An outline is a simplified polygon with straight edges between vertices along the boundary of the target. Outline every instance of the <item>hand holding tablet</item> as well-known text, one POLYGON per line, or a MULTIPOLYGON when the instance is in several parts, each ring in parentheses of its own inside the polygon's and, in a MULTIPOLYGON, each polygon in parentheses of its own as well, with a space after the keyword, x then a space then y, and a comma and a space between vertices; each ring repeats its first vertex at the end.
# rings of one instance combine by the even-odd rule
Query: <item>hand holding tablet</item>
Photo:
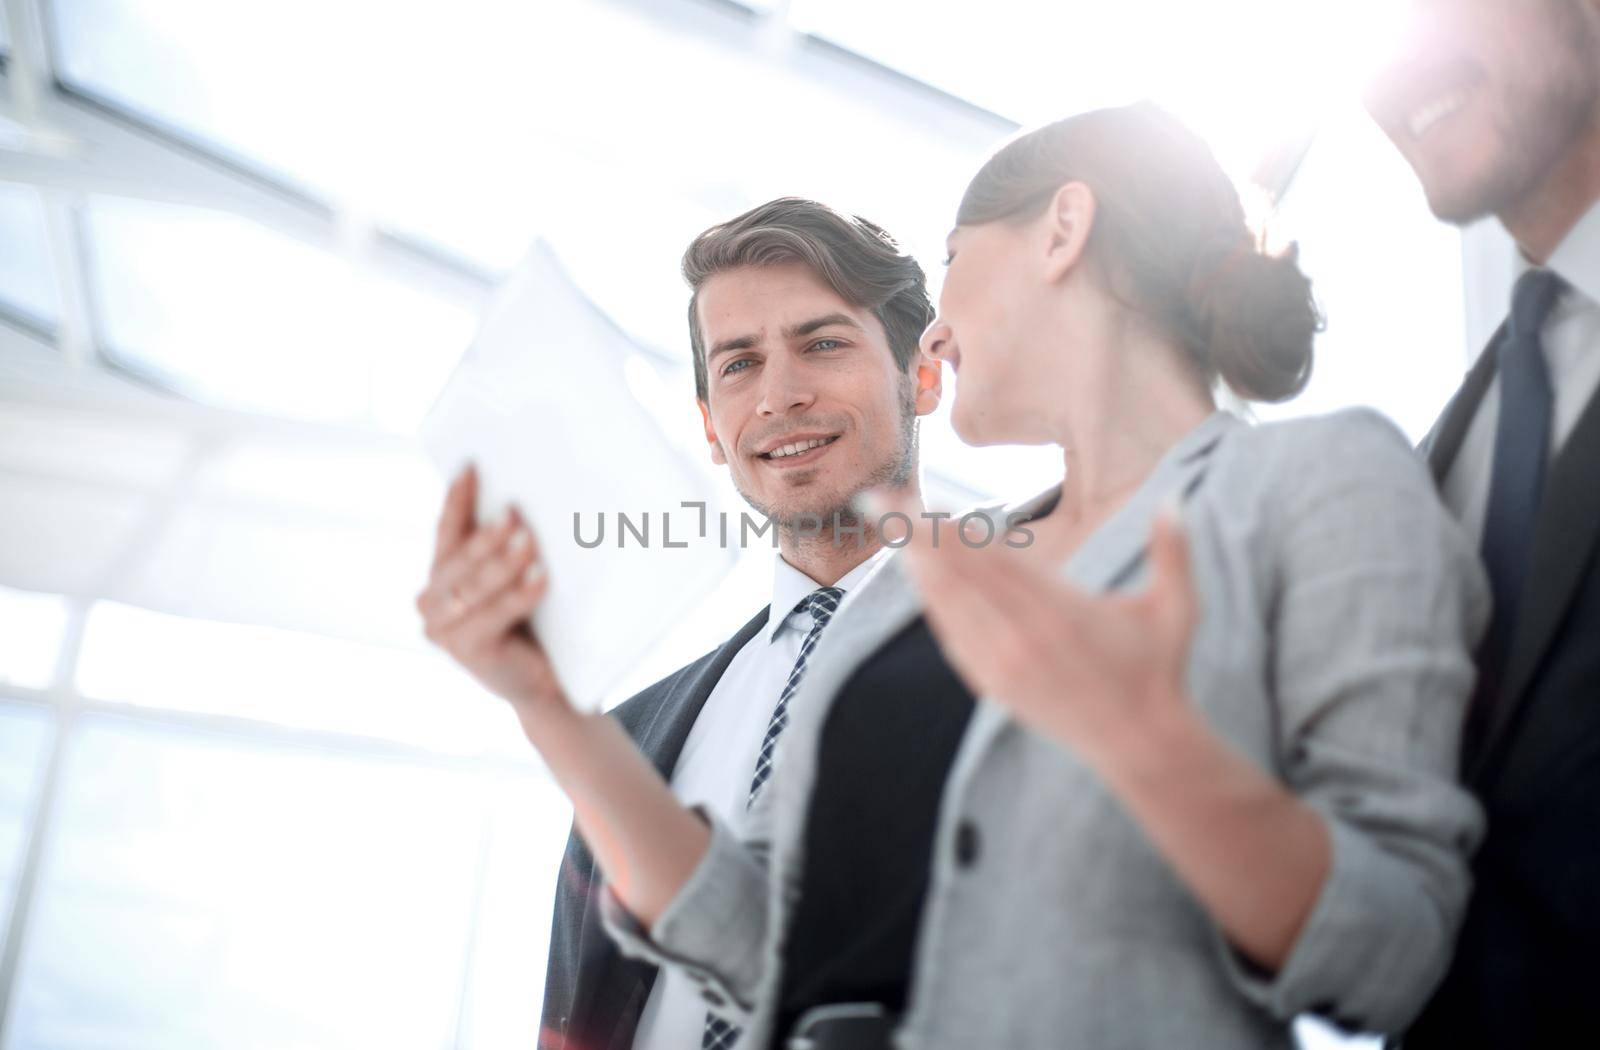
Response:
MULTIPOLYGON (((708 469, 697 468, 693 451, 676 445, 642 398, 638 374, 654 354, 635 343, 575 287, 542 241, 503 287, 422 427, 423 445, 442 472, 457 479, 447 498, 430 586, 418 599, 429 629, 447 632, 446 648, 474 674, 487 658, 485 685, 519 703, 518 692, 551 671, 575 709, 596 711, 625 676, 728 571, 736 554, 706 535, 707 508, 717 506, 717 491, 708 469), (496 587, 504 616, 482 620, 516 632, 539 656, 537 661, 507 638, 510 648, 485 658, 477 628, 458 638, 445 624, 460 603, 469 605, 491 600, 471 589, 468 572, 483 573, 478 592, 496 587), (543 583, 525 581, 517 591, 507 573, 527 571, 536 558, 548 577, 543 583), (460 476, 467 463, 475 467, 468 481, 460 476), (625 531, 624 520, 644 530, 625 531), (449 586, 469 589, 451 596, 449 586)), ((685 383, 681 410, 693 419, 693 388, 685 383)))
POLYGON ((548 654, 527 626, 528 618, 548 590, 549 575, 539 559, 538 540, 520 514, 512 510, 499 523, 477 524, 475 510, 479 482, 471 466, 461 470, 450 486, 439 521, 430 578, 416 601, 428 639, 444 648, 485 686, 511 702, 523 718, 543 704, 568 703, 548 654))

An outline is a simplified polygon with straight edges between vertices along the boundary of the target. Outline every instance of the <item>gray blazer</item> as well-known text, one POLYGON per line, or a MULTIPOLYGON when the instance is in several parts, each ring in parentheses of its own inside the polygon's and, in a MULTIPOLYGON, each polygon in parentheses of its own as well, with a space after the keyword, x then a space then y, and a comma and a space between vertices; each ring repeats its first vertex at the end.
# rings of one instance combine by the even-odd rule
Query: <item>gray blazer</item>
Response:
MULTIPOLYGON (((904 1050, 987 1047, 1186 1048, 1287 1047, 1292 1017, 1310 1009, 1353 1029, 1396 1030, 1408 1023, 1443 974, 1470 886, 1466 859, 1482 834, 1481 810, 1455 782, 1458 735, 1474 673, 1470 652, 1487 617, 1489 594, 1471 544, 1439 504, 1425 468, 1393 425, 1371 411, 1252 426, 1218 412, 1172 448, 1130 501, 1066 562, 1064 575, 1089 590, 1140 585, 1151 518, 1165 499, 1180 493, 1202 612, 1188 662, 1190 695, 1219 733, 1323 815, 1332 839, 1330 875, 1288 960, 1277 974, 1261 973, 1239 957, 1126 812, 1072 753, 1026 730, 981 697, 944 787, 908 1008, 897 1038, 904 1050)), ((898 558, 889 558, 846 599, 814 654, 792 709, 778 767, 742 842, 715 820, 709 852, 651 931, 641 929, 608 891, 602 894, 603 921, 626 953, 687 970, 712 1008, 745 1026, 744 1047, 766 1047, 776 1005, 781 934, 794 899, 816 746, 832 697, 876 648, 919 615, 919 600, 898 558)), ((998 521, 1010 507, 983 508, 998 521)))

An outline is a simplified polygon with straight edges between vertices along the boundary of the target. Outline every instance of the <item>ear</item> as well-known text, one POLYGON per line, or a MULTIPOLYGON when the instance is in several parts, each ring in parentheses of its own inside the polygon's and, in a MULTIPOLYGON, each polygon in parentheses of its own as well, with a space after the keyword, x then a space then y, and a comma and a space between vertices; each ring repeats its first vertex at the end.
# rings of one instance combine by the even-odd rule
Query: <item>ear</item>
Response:
POLYGON ((725 465, 727 461, 722 445, 716 434, 711 418, 708 405, 705 400, 697 398, 696 403, 702 417, 705 435, 709 445, 712 462, 719 466, 725 465))
POLYGON ((1097 205, 1093 192, 1085 183, 1075 181, 1065 184, 1056 192, 1042 219, 1046 253, 1046 277, 1050 282, 1059 281, 1075 270, 1083 259, 1096 216, 1097 205))
POLYGON ((919 351, 915 364, 914 378, 915 382, 915 411, 918 416, 929 415, 937 409, 942 397, 942 363, 919 351))

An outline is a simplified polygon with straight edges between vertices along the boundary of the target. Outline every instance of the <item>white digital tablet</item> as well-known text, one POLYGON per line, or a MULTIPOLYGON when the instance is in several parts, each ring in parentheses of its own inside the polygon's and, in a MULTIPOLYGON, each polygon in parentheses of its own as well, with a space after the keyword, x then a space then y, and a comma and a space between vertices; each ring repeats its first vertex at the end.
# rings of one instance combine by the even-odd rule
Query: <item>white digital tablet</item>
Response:
MULTIPOLYGON (((471 460, 479 474, 478 521, 494 521, 513 502, 536 531, 551 583, 532 624, 576 708, 595 711, 609 690, 730 570, 738 553, 719 544, 714 523, 718 512, 716 478, 692 459, 695 450, 675 442, 640 394, 648 397, 648 355, 574 285, 548 246, 541 241, 495 297, 480 329, 421 428, 422 443, 447 478, 471 460)), ((693 388, 685 385, 682 410, 692 414, 693 388)))

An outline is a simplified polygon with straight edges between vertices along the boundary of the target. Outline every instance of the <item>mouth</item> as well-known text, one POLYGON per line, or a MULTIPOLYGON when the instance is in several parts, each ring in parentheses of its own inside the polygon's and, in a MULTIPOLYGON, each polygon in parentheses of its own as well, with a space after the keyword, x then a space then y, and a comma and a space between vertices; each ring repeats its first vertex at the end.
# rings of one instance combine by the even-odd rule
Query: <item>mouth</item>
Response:
POLYGON ((1423 143, 1469 106, 1487 79, 1484 67, 1469 57, 1460 55, 1438 57, 1404 73, 1392 76, 1380 94, 1387 94, 1388 126, 1412 143, 1423 143))
POLYGON ((782 442, 777 443, 765 451, 757 454, 757 458, 767 462, 776 467, 786 467, 797 466, 814 461, 826 453, 827 449, 843 435, 834 434, 791 438, 782 442))
POLYGON ((1465 107, 1471 96, 1471 89, 1457 88, 1432 98, 1412 108, 1405 122, 1405 126, 1413 141, 1422 141, 1429 133, 1465 107))

